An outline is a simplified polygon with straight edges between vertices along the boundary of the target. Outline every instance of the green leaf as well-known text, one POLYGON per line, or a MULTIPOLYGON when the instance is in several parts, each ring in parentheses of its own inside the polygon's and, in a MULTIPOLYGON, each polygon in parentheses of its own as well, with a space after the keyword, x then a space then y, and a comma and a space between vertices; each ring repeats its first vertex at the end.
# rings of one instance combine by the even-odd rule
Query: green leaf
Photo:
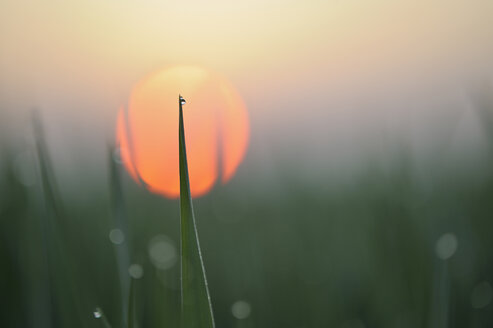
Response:
POLYGON ((86 296, 81 290, 77 289, 78 283, 74 269, 75 268, 69 248, 69 241, 71 237, 68 234, 66 215, 62 205, 62 198, 59 190, 44 135, 44 130, 38 112, 33 112, 33 126, 39 165, 39 174, 46 208, 40 214, 43 237, 43 248, 47 266, 49 279, 51 318, 53 327, 63 327, 78 322, 81 327, 86 327, 87 323, 82 311, 83 306, 86 302, 86 296))
POLYGON ((135 279, 131 278, 130 283, 129 295, 128 304, 128 319, 127 317, 128 328, 134 328, 136 327, 135 320, 136 322, 135 309, 135 279))
POLYGON ((114 159, 114 155, 115 149, 110 146, 109 151, 110 179, 111 198, 113 213, 110 223, 111 229, 118 229, 123 235, 123 240, 121 243, 113 245, 116 258, 120 286, 122 322, 124 326, 128 317, 128 311, 129 307, 128 302, 129 298, 128 294, 130 289, 130 277, 128 273, 128 269, 130 265, 129 238, 130 238, 127 215, 125 207, 121 177, 120 166, 117 165, 114 159))
POLYGON ((190 191, 184 127, 182 102, 183 98, 179 95, 179 160, 180 182, 180 205, 181 249, 181 266, 182 308, 182 328, 214 328, 214 323, 212 309, 205 273, 194 215, 190 191))

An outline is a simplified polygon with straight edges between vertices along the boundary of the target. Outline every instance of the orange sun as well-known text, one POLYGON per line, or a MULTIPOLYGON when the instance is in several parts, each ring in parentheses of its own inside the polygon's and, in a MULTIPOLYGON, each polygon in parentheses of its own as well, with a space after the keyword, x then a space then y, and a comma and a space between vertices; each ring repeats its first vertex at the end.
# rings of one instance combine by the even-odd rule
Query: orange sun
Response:
POLYGON ((227 182, 234 174, 245 154, 249 137, 249 122, 245 104, 235 89, 225 78, 199 67, 191 66, 176 66, 158 71, 139 82, 132 91, 128 103, 128 109, 120 108, 117 121, 117 143, 120 147, 122 162, 130 174, 138 183, 143 182, 149 190, 173 198, 179 197, 178 116, 178 93, 188 101, 184 108, 184 118, 186 137, 190 184, 192 196, 199 196, 209 192, 220 174, 222 183, 227 182))

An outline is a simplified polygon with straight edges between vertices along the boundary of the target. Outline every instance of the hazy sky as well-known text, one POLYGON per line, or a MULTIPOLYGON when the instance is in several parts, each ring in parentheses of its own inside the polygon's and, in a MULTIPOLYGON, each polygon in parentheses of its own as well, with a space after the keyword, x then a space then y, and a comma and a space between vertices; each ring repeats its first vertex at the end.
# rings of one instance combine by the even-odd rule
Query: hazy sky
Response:
POLYGON ((255 0, 246 2, 230 1, 149 1, 96 0, 82 1, 29 1, 3 0, 0 7, 0 82, 4 93, 26 96, 38 105, 52 105, 60 98, 67 98, 66 102, 83 100, 103 106, 115 105, 141 76, 167 64, 199 64, 216 70, 230 77, 249 96, 264 95, 267 90, 273 98, 284 97, 295 90, 306 94, 306 88, 335 86, 341 89, 361 83, 371 74, 379 75, 383 81, 396 78, 416 69, 425 71, 455 68, 459 71, 475 69, 475 65, 489 62, 492 54, 493 2, 486 0, 413 0, 275 1, 255 0))
MULTIPOLYGON (((457 118, 475 121, 462 111, 468 107, 468 84, 491 78, 493 51, 493 1, 486 0, 400 0, 267 1, 187 0, 174 1, 142 0, 33 1, 1 0, 0 10, 0 116, 23 122, 32 107, 42 108, 54 143, 95 143, 111 136, 118 107, 125 102, 132 87, 139 79, 161 67, 173 64, 197 64, 214 70, 228 77, 243 96, 250 111, 253 141, 265 138, 276 142, 295 155, 297 146, 315 140, 310 147, 297 147, 320 157, 343 158, 352 152, 362 152, 358 145, 381 137, 382 129, 411 136, 418 144, 437 131, 436 125, 457 125, 457 118)), ((477 123, 465 122, 466 130, 473 131, 477 123)), ((4 119, 1 127, 12 126, 4 119)))

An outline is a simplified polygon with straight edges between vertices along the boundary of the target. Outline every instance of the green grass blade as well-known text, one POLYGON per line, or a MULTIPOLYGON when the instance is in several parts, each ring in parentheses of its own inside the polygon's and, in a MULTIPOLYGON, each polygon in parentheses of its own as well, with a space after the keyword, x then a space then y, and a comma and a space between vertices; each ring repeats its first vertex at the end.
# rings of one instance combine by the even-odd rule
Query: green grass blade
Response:
POLYGON ((85 327, 87 323, 81 311, 82 305, 85 300, 85 296, 81 291, 76 289, 77 285, 74 272, 74 268, 68 248, 69 248, 66 221, 66 215, 63 209, 61 196, 50 159, 45 139, 43 127, 38 113, 33 111, 33 126, 36 143, 39 167, 39 172, 44 200, 45 206, 44 213, 41 214, 44 245, 43 245, 47 262, 50 288, 50 299, 52 306, 52 318, 54 327, 62 327, 74 322, 79 322, 81 327, 85 327))
POLYGON ((136 327, 135 320, 136 319, 135 314, 135 279, 131 278, 130 283, 129 293, 128 304, 128 314, 127 323, 128 323, 127 327, 130 328, 134 328, 136 327))
POLYGON ((190 191, 183 118, 182 99, 180 95, 179 100, 179 160, 180 182, 180 212, 181 242, 181 270, 182 304, 182 328, 214 328, 214 323, 212 309, 199 242, 197 230, 194 216, 191 196, 190 191))
POLYGON ((125 208, 125 204, 122 185, 120 168, 115 161, 113 155, 115 150, 110 146, 109 154, 110 176, 111 200, 113 212, 113 216, 110 223, 111 229, 120 231, 123 235, 123 242, 113 245, 116 257, 120 285, 121 303, 122 310, 121 312, 123 325, 125 325, 128 315, 128 305, 130 282, 130 277, 128 273, 128 269, 130 265, 129 240, 130 235, 129 234, 128 221, 125 208))

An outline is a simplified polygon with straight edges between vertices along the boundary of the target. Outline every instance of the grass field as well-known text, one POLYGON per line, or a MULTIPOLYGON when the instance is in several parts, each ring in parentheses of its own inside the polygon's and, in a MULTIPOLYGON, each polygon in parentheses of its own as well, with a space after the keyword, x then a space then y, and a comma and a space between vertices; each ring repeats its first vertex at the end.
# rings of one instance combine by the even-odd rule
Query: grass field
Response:
MULTIPOLYGON (((344 182, 321 174, 316 183, 280 156, 271 156, 269 164, 255 156, 248 156, 233 181, 193 201, 216 326, 222 327, 490 327, 493 323, 492 297, 493 257, 493 165, 485 164, 483 170, 472 172, 457 168, 439 156, 431 161, 425 181, 416 169, 412 152, 401 146, 385 168, 369 158, 361 166, 366 168, 344 182)), ((21 150, 4 145, 1 158, 0 241, 1 327, 104 327, 108 321, 113 328, 126 326, 129 311, 135 314, 136 327, 178 327, 180 318, 180 208, 178 200, 169 200, 148 192, 130 179, 110 148, 108 154, 107 167, 100 167, 106 178, 102 188, 85 186, 83 199, 68 198, 59 188, 59 182, 39 120, 34 120, 35 144, 21 150), (128 303, 130 280, 135 302, 128 303)), ((261 141, 253 138, 251 149, 254 154, 261 141)), ((482 157, 486 163, 493 163, 493 152, 482 157)), ((484 115, 484 133, 489 136, 490 127, 484 115)))

